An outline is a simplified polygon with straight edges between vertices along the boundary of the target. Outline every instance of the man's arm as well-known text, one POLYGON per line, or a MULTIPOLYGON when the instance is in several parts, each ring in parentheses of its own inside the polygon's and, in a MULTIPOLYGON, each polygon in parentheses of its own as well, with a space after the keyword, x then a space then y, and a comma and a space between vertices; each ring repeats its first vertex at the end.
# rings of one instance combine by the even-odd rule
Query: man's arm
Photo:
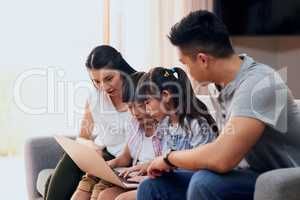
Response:
POLYGON ((247 117, 232 117, 228 122, 219 137, 213 142, 199 147, 191 150, 180 151, 174 152, 169 155, 169 161, 176 166, 180 168, 188 169, 192 170, 207 169, 217 172, 221 173, 225 173, 231 170, 238 165, 239 162, 243 159, 246 154, 258 140, 262 135, 265 125, 264 123, 256 119, 247 117))

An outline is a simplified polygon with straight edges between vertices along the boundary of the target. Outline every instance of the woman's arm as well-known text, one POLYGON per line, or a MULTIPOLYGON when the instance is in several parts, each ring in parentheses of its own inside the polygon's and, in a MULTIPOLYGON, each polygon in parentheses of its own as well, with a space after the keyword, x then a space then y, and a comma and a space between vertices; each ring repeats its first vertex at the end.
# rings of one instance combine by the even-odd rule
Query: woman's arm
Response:
POLYGON ((131 165, 132 163, 132 159, 130 154, 130 150, 129 149, 128 144, 127 144, 124 149, 121 155, 120 155, 116 158, 107 162, 108 164, 111 168, 122 167, 127 167, 131 165))
POLYGON ((85 108, 83 118, 81 123, 79 137, 85 138, 87 139, 91 139, 92 131, 94 127, 94 122, 90 109, 89 103, 87 102, 85 106, 85 108))

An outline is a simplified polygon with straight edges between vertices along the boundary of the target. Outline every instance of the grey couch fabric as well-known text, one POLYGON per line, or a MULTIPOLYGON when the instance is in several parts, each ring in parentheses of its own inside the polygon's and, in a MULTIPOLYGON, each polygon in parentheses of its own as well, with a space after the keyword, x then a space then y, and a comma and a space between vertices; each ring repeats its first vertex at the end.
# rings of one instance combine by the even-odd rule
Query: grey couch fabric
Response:
POLYGON ((28 200, 36 200, 42 197, 37 190, 37 178, 40 171, 44 169, 54 168, 63 154, 63 150, 61 148, 56 142, 53 137, 39 137, 35 138, 32 138, 27 141, 25 145, 25 160, 26 174, 26 178, 28 194, 28 200))
MULTIPOLYGON (((63 154, 63 151, 53 138, 54 137, 41 137, 29 139, 26 143, 25 150, 26 173, 27 185, 29 200, 34 200, 43 199, 37 189, 38 186, 40 193, 44 190, 43 186, 45 182, 43 180, 44 174, 52 171, 45 171, 39 174, 43 169, 55 168, 56 165, 60 158, 63 154), (37 184, 38 174, 41 180, 39 180, 40 184, 37 184)), ((255 200, 300 200, 300 168, 288 168, 286 169, 280 169, 267 172, 258 177, 255 189, 255 200)))
POLYGON ((274 170, 265 173, 258 177, 255 188, 255 200, 299 200, 300 198, 300 167, 296 168, 290 168, 274 170))

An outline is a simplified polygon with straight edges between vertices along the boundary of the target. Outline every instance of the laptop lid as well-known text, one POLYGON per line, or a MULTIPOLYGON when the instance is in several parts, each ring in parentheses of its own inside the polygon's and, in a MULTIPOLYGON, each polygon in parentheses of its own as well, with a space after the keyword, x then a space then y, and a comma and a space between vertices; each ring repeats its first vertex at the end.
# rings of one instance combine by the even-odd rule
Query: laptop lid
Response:
POLYGON ((110 182, 121 187, 126 188, 133 188, 137 186, 137 184, 124 184, 120 179, 108 165, 101 155, 96 150, 89 147, 83 144, 78 143, 74 140, 61 136, 55 136, 55 139, 65 151, 82 171, 93 175, 110 182))

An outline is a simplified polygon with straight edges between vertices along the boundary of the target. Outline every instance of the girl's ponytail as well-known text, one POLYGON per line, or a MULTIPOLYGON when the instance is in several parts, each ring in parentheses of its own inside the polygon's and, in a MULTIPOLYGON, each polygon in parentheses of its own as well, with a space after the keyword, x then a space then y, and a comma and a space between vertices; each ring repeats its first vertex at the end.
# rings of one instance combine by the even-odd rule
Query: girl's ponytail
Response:
POLYGON ((196 118, 200 116, 204 117, 212 128, 214 132, 218 133, 218 129, 216 125, 216 123, 214 119, 210 114, 206 105, 196 97, 196 94, 195 94, 191 83, 189 78, 185 72, 185 71, 180 68, 176 67, 176 68, 171 69, 175 77, 177 76, 178 81, 182 88, 182 93, 183 97, 181 98, 182 100, 182 106, 183 116, 180 117, 190 116, 192 118, 196 118))

